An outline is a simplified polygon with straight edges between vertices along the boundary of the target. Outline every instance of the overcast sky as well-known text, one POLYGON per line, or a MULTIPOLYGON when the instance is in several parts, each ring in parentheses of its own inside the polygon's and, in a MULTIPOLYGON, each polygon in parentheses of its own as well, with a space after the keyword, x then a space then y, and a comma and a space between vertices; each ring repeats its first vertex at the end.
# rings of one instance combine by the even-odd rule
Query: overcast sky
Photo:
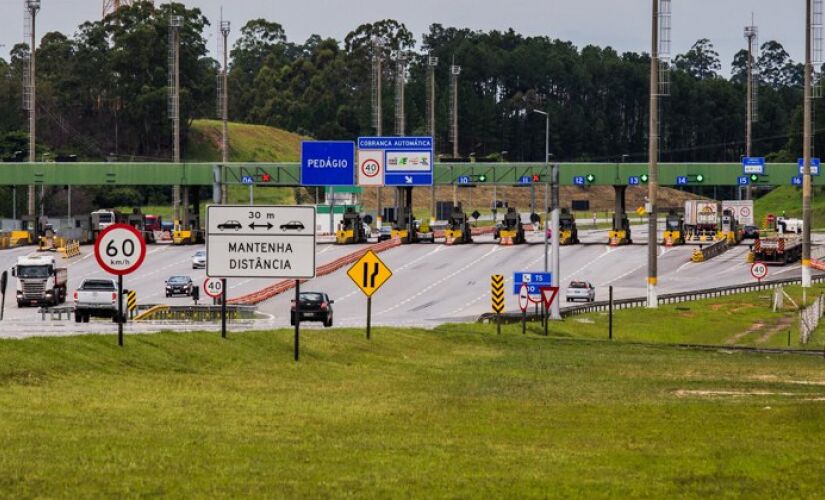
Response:
MULTIPOLYGON (((619 51, 648 51, 650 44, 650 0, 644 0, 373 0, 303 0, 290 2, 273 0, 188 0, 187 7, 199 7, 213 24, 208 35, 210 50, 215 50, 214 28, 223 4, 225 18, 232 23, 232 41, 246 20, 260 17, 282 23, 290 41, 301 42, 314 33, 342 40, 345 35, 360 24, 393 17, 406 24, 419 41, 431 23, 482 30, 511 28, 524 35, 544 35, 571 41, 579 47, 589 44, 613 47, 619 51)), ((722 59, 724 76, 729 76, 729 66, 734 54, 744 46, 742 28, 750 22, 752 11, 760 33, 760 43, 772 39, 782 43, 796 62, 804 57, 804 0, 673 0, 673 55, 685 52, 699 38, 710 38, 722 59)), ((38 34, 56 30, 70 34, 84 21, 101 17, 102 0, 42 0, 42 8, 38 17, 38 34)), ((12 46, 23 39, 23 0, 0 0, 0 46, 0 54, 6 59, 12 46)))

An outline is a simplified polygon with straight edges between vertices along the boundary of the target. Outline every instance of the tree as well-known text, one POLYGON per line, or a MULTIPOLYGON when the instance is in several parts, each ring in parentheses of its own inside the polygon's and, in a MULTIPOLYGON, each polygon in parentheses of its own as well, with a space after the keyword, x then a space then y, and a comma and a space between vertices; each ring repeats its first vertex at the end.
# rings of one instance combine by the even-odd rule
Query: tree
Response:
POLYGON ((802 78, 786 50, 779 42, 772 40, 762 44, 757 64, 762 82, 770 86, 775 89, 788 86, 797 86, 797 84, 801 84, 802 78))
POLYGON ((709 39, 703 38, 694 43, 690 50, 686 53, 681 55, 677 55, 674 62, 676 68, 687 73, 697 79, 702 80, 716 78, 718 77, 718 72, 721 68, 718 52, 715 51, 713 45, 709 39))

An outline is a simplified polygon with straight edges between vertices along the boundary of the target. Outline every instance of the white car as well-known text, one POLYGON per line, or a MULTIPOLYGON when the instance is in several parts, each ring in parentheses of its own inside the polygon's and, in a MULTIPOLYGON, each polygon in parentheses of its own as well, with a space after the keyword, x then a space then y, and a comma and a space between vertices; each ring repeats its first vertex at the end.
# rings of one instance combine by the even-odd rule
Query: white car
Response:
POLYGON ((193 255, 192 260, 192 269, 205 268, 206 266, 206 250, 199 250, 193 255))
POLYGON ((571 302, 577 300, 583 300, 589 302, 595 301, 595 289, 591 283, 583 281, 572 281, 568 286, 566 293, 566 301, 571 302))

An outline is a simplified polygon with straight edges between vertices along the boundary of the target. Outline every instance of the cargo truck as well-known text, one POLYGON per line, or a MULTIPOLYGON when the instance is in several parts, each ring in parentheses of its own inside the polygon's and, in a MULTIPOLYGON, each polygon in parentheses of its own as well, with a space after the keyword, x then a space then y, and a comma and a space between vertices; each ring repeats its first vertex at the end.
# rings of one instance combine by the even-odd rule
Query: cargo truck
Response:
POLYGON ((753 246, 753 252, 755 261, 762 262, 768 264, 776 264, 783 265, 797 261, 801 258, 802 248, 802 239, 798 236, 794 235, 790 236, 779 235, 774 237, 762 238, 756 240, 753 246))
POLYGON ((721 205, 718 201, 708 200, 688 200, 685 202, 684 223, 684 228, 686 235, 686 241, 699 242, 711 242, 716 239, 720 224, 721 209, 721 205))
POLYGON ((12 269, 12 276, 17 278, 16 295, 18 307, 41 305, 54 306, 66 301, 68 274, 67 268, 58 267, 55 257, 50 255, 33 255, 18 258, 17 263, 12 269))

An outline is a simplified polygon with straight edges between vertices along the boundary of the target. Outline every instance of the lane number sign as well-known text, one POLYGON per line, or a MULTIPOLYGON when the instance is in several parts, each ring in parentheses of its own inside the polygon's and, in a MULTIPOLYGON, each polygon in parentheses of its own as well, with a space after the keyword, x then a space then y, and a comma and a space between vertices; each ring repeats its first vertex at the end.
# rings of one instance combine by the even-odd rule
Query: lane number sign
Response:
POLYGON ((220 298, 223 294, 223 283, 221 279, 209 278, 204 280, 203 287, 204 291, 210 298, 220 298))
POLYGON ((100 267, 110 274, 121 276, 132 273, 140 267, 146 257, 146 245, 141 233, 131 226, 126 224, 115 224, 107 228, 100 233, 95 243, 95 256, 100 267))
POLYGON ((765 263, 761 262, 755 262, 751 267, 751 273, 753 277, 760 281, 765 278, 768 274, 768 267, 765 263))

